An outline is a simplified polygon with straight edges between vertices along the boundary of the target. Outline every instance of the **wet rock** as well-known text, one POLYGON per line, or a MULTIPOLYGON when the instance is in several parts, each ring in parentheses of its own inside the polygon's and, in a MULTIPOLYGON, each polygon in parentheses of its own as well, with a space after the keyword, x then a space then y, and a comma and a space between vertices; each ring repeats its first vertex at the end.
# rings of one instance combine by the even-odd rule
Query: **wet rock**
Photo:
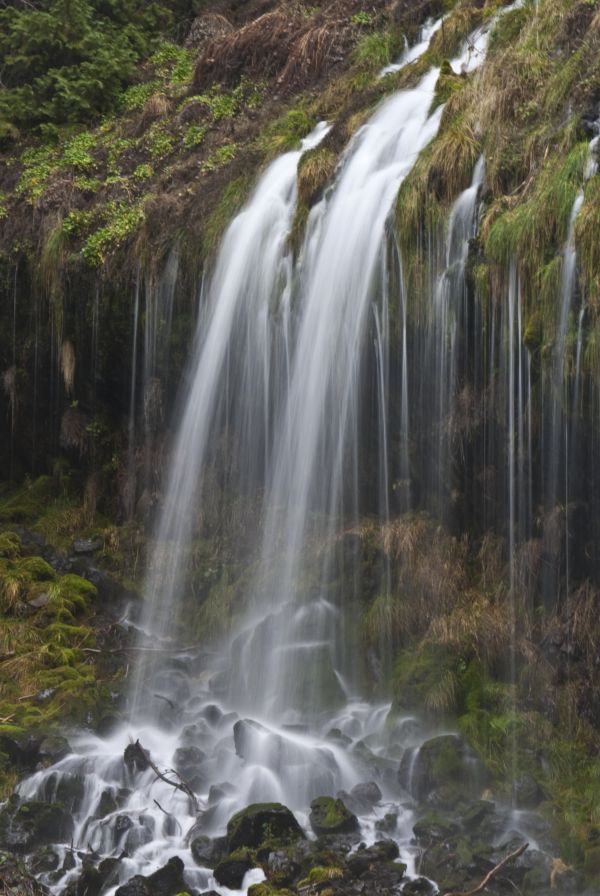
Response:
POLYGON ((257 849, 263 847, 267 843, 273 847, 289 844, 304 839, 305 835, 291 811, 280 803, 261 803, 251 805, 234 815, 227 824, 228 849, 232 852, 242 847, 247 847, 257 849))
POLYGON ((452 819, 437 812, 429 812, 416 822, 413 828, 413 832, 418 842, 427 845, 435 842, 443 841, 457 834, 459 830, 459 825, 452 819))
POLYGON ((184 866, 183 861, 178 857, 174 856, 162 868, 150 875, 147 879, 152 896, 173 896, 188 889, 183 877, 184 866))
POLYGON ((102 537, 96 537, 94 538, 84 538, 75 540, 73 544, 73 552, 78 555, 87 554, 92 554, 103 548, 104 542, 102 537))
POLYGON ((545 794, 543 790, 533 777, 529 774, 525 774, 513 782, 513 794, 516 806, 519 808, 536 808, 545 798, 545 794))
POLYGON ((492 802, 485 800, 481 800, 473 803, 460 815, 460 821, 463 828, 468 831, 477 831, 486 820, 495 813, 495 807, 492 802))
POLYGON ((225 796, 233 794, 235 790, 234 786, 225 781, 221 783, 210 786, 208 796, 208 803, 210 806, 218 804, 225 796))
POLYGON ((358 830, 359 826, 356 816, 348 810, 341 800, 325 796, 314 799, 311 803, 311 809, 309 820, 313 831, 318 835, 351 833, 358 830))
POLYGON ((181 777, 194 791, 199 792, 203 789, 206 781, 205 777, 200 770, 200 765, 206 760, 206 754, 200 749, 194 746, 178 747, 173 756, 173 766, 175 770, 181 777))
POLYGON ((433 896, 437 889, 427 878, 419 877, 404 884, 401 890, 402 896, 433 896))
POLYGON ((166 865, 147 877, 139 875, 134 876, 126 883, 116 890, 115 896, 175 896, 179 893, 186 892, 188 888, 183 877, 184 864, 179 857, 175 856, 168 860, 166 865))
POLYGON ((343 746, 348 746, 352 743, 352 739, 346 735, 342 733, 339 728, 333 728, 327 733, 326 737, 327 739, 339 744, 343 746))
POLYGON ((382 799, 382 793, 377 783, 372 781, 358 784, 350 791, 350 796, 359 804, 365 807, 365 810, 370 809, 382 799))
POLYGON ((56 735, 51 735, 44 738, 39 745, 38 754, 38 761, 45 765, 53 765, 73 752, 66 738, 56 735))
POLYGON ((49 775, 39 793, 45 802, 59 802, 69 813, 76 813, 80 808, 84 798, 85 792, 85 784, 82 776, 68 773, 55 772, 49 775))
POLYGON ((225 858, 220 861, 214 870, 214 876, 218 883, 231 889, 240 889, 245 875, 248 871, 255 867, 256 863, 250 850, 243 848, 233 852, 225 858))
POLYGON ((136 875, 123 885, 118 888, 115 893, 115 896, 152 896, 148 883, 145 877, 138 875, 136 875))
POLYGON ((58 852, 50 846, 46 846, 39 849, 28 858, 27 862, 29 870, 36 875, 53 871, 59 868, 60 860, 58 852))
POLYGON ((75 880, 71 880, 64 891, 63 896, 98 896, 106 888, 117 883, 119 860, 115 858, 111 859, 104 859, 97 867, 93 861, 86 857, 83 861, 81 871, 75 880))
POLYGON ((12 853, 0 851, 0 884, 1 892, 15 896, 49 896, 49 889, 38 882, 21 861, 12 853))
POLYGON ((27 603, 31 608, 35 610, 40 609, 47 605, 50 599, 50 594, 46 591, 41 591, 36 594, 27 601, 27 603))
POLYGON ((128 744, 125 749, 123 758, 126 765, 130 772, 144 772, 150 767, 148 760, 138 741, 133 744, 128 744))
POLYGON ((191 840, 190 845, 190 849, 195 862, 202 867, 214 868, 215 864, 222 858, 224 853, 223 845, 223 837, 216 840, 205 835, 200 835, 191 840))
POLYGON ((113 838, 113 844, 116 849, 122 839, 130 829, 134 828, 134 822, 129 816, 120 814, 115 817, 112 822, 113 838))
POLYGON ((391 812, 385 814, 382 819, 378 819, 375 823, 375 830, 386 833, 392 833, 397 829, 398 816, 398 812, 391 812))
MULTIPOLYGON (((389 840, 379 841, 370 847, 359 849, 346 858, 346 864, 349 869, 355 876, 359 876, 383 863, 395 860, 399 855, 398 845, 394 841, 389 840)), ((398 869, 402 869, 402 875, 406 869, 406 865, 398 865, 398 869)))
POLYGON ((210 704, 205 706, 200 714, 212 727, 216 726, 221 720, 223 716, 223 713, 219 706, 215 704, 210 704))
POLYGON ((69 841, 73 832, 73 822, 71 817, 60 804, 50 804, 40 801, 28 801, 17 807, 11 803, 7 804, 0 814, 0 844, 19 852, 30 852, 38 846, 69 841))
POLYGON ((24 769, 33 769, 39 758, 39 752, 40 738, 29 735, 24 735, 0 733, 0 752, 6 755, 10 763, 24 769))
POLYGON ((282 887, 286 887, 294 883, 300 877, 302 866, 302 856, 297 854, 296 850, 285 849, 283 850, 277 850, 269 853, 266 863, 265 872, 270 883, 282 887))
POLYGON ((483 765, 471 749, 462 738, 456 735, 442 735, 426 741, 417 751, 406 751, 402 759, 399 772, 399 783, 419 801, 427 800, 441 807, 449 807, 462 800, 478 796, 489 778, 483 765))

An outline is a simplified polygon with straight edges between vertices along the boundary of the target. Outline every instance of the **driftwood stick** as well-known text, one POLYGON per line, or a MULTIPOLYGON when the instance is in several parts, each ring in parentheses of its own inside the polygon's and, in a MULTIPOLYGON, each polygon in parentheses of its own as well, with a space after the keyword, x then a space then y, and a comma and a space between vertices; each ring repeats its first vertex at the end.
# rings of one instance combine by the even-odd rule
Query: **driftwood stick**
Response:
POLYGON ((158 768, 152 760, 149 754, 137 739, 135 745, 159 779, 176 789, 180 790, 187 794, 192 802, 193 809, 196 814, 199 810, 197 799, 190 786, 185 783, 181 778, 179 782, 174 781, 166 777, 158 768))
POLYGON ((526 843, 505 857, 499 864, 492 868, 479 884, 475 888, 468 891, 454 891, 445 893, 444 896, 476 896, 481 893, 497 874, 512 860, 517 858, 525 852, 530 844, 526 843))
POLYGON ((195 646, 176 648, 171 647, 167 648, 154 647, 136 646, 124 646, 110 649, 104 648, 82 648, 82 652, 86 652, 100 654, 111 654, 132 652, 169 653, 175 654, 194 651, 199 649, 195 646))

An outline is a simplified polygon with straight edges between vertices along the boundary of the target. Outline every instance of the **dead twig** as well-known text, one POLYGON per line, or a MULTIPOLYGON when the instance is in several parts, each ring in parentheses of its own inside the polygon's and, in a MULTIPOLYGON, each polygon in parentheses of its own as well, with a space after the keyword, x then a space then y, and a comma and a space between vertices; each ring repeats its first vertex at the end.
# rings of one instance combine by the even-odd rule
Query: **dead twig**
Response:
POLYGON ((444 896, 475 896, 483 891, 492 880, 510 861, 519 857, 525 852, 530 844, 526 843, 505 857, 499 864, 492 868, 479 884, 475 888, 468 891, 454 891, 445 893, 444 896))
POLYGON ((180 790, 188 795, 192 803, 194 812, 198 812, 199 808, 196 796, 190 786, 182 779, 180 775, 177 775, 180 780, 179 783, 168 778, 165 774, 161 772, 152 760, 148 751, 140 744, 139 740, 136 740, 135 746, 139 751, 150 767, 155 773, 159 779, 176 789, 180 790))

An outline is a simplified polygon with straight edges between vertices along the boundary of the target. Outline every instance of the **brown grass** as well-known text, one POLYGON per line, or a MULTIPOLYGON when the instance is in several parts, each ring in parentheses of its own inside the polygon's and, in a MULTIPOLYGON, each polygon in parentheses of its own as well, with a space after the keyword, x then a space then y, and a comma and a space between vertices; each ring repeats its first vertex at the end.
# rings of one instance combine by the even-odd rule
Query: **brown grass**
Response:
POLYGON ((263 15, 234 32, 216 38, 207 44, 198 62, 195 73, 193 87, 194 92, 200 92, 216 80, 232 86, 237 83, 242 74, 258 77, 274 76, 281 72, 288 62, 291 48, 297 38, 298 32, 305 23, 296 9, 284 8, 263 15))
POLYGON ((167 116, 172 110, 172 101, 163 93, 156 93, 148 98, 143 108, 138 127, 138 133, 144 133, 151 124, 167 116))
POLYGON ((278 79, 278 83, 286 90, 310 87, 336 64, 342 62, 355 41, 355 29, 344 21, 340 20, 324 24, 311 28, 298 38, 291 48, 288 60, 278 79))

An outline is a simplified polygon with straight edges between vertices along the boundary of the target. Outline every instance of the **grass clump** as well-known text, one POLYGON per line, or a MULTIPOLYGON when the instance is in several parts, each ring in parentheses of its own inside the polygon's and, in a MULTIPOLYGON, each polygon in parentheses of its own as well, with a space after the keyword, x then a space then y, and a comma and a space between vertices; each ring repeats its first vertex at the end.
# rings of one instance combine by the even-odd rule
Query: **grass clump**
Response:
POLYGON ((104 225, 91 234, 86 240, 81 251, 83 257, 90 265, 95 266, 101 265, 105 260, 107 256, 136 232, 144 221, 145 216, 141 202, 131 204, 124 202, 109 202, 103 210, 103 216, 106 221, 104 225))

